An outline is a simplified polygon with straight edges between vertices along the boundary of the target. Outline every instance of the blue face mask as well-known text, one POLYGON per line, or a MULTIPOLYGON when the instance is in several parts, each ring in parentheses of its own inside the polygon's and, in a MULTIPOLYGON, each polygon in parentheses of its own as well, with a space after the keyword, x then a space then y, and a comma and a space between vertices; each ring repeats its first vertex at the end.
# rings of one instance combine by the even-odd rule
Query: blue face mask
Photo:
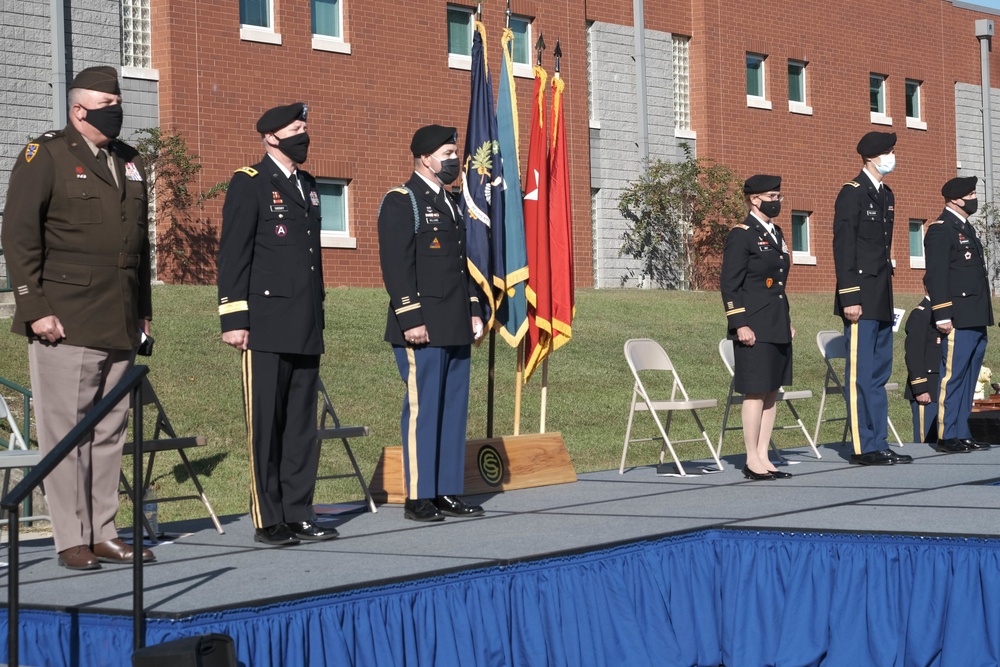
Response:
POLYGON ((896 165, 895 153, 889 153, 881 156, 879 163, 875 165, 877 171, 883 176, 893 171, 896 165))

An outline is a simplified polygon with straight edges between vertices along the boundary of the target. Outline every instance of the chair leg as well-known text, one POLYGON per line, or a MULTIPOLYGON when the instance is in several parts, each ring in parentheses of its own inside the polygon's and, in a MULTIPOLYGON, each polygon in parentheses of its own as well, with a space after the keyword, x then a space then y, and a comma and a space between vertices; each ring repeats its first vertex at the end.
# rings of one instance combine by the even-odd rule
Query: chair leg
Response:
POLYGON ((819 435, 821 426, 823 422, 823 417, 827 395, 827 390, 825 386, 821 396, 821 397, 816 426, 813 438, 814 443, 819 443, 819 435))
MULTIPOLYGON (((144 512, 140 513, 142 523, 142 527, 152 544, 156 544, 158 540, 144 512)), ((120 481, 126 493, 129 497, 135 499, 135 495, 132 488, 123 472, 120 472, 120 481)), ((135 526, 133 526, 133 541, 137 548, 141 542, 141 531, 135 526)), ((139 502, 142 502, 140 498, 139 502)))
POLYGON ((731 381, 729 392, 726 400, 726 404, 718 444, 718 451, 721 452, 723 446, 724 436, 727 430, 728 419, 732 405, 733 389, 733 382, 731 381))
POLYGON ((705 441, 717 465, 719 471, 724 470, 718 453, 715 449, 702 423, 695 410, 690 410, 697 424, 701 431, 702 437, 705 441))
POLYGON ((891 419, 888 419, 888 425, 896 440, 898 446, 903 447, 903 444, 899 435, 891 419))
POLYGON ((620 466, 619 473, 623 475, 626 459, 635 412, 636 397, 636 393, 634 389, 633 395, 625 438, 620 466))
MULTIPOLYGON (((669 449, 673 460, 680 476, 688 476, 683 467, 669 439, 668 435, 671 415, 668 413, 666 430, 652 406, 647 404, 650 413, 653 417, 656 424, 663 439, 663 444, 661 447, 660 463, 663 464, 665 449, 669 449)), ((704 434, 704 429, 702 428, 703 435, 708 436, 704 434)), ((711 450, 711 445, 709 442, 709 447, 711 450)))
POLYGON ((784 402, 787 406, 795 419, 798 426, 807 440, 809 445, 818 459, 823 458, 817 447, 815 441, 808 432, 801 418, 790 401, 786 400, 784 402))
POLYGON ((346 452, 354 471, 356 477, 359 482, 364 493, 367 505, 372 513, 377 513, 377 509, 370 492, 354 456, 348 440, 345 438, 341 438, 346 452))
POLYGON ((202 502, 209 514, 218 534, 226 534, 205 493, 196 473, 195 469, 182 449, 181 448, 178 452, 192 481, 196 488, 202 502))

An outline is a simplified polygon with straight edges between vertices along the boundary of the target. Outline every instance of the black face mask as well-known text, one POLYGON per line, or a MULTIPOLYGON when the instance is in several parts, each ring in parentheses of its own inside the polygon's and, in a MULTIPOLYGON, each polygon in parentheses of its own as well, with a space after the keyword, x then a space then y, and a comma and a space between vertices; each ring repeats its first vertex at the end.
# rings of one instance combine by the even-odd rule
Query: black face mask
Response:
POLYGON ((119 104, 91 109, 84 108, 87 112, 85 119, 87 122, 109 139, 114 139, 120 134, 123 123, 123 107, 119 104))
POLYGON ((963 200, 962 209, 970 216, 976 213, 978 209, 978 198, 974 199, 968 200, 963 200))
POLYGON ((304 132, 303 133, 279 139, 277 148, 296 164, 301 164, 306 162, 310 140, 308 133, 304 132))
POLYGON ((761 201, 758 207, 762 214, 766 216, 768 219, 772 219, 778 216, 781 210, 781 201, 761 201))
POLYGON ((456 158, 442 160, 435 158, 441 163, 441 171, 435 172, 435 176, 444 184, 450 184, 456 180, 460 171, 460 160, 456 158))

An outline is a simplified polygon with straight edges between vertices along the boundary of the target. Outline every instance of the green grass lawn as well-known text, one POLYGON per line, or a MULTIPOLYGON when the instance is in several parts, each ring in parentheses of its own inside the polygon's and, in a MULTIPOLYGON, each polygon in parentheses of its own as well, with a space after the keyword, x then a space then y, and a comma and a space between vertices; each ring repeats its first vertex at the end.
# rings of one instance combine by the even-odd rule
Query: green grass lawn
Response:
MULTIPOLYGON (((718 293, 623 290, 579 290, 573 340, 550 360, 547 431, 561 431, 578 472, 618 468, 633 383, 621 349, 628 338, 649 337, 659 341, 671 356, 691 397, 725 399, 730 379, 717 353, 718 340, 726 333, 722 305, 718 293)), ((242 411, 238 353, 220 342, 214 287, 158 286, 153 290, 155 355, 148 360, 151 380, 179 435, 206 435, 209 447, 192 452, 210 500, 219 514, 246 513, 248 505, 249 471, 242 411)), ((320 372, 343 423, 370 426, 371 436, 354 441, 354 451, 367 478, 373 472, 382 447, 399 444, 399 414, 403 391, 389 346, 382 341, 387 299, 382 289, 330 289, 327 300, 326 352, 320 372)), ((817 331, 842 327, 832 312, 831 294, 792 295, 790 301, 797 334, 794 349, 794 389, 811 389, 816 396, 798 407, 810 431, 814 427, 825 368, 814 341, 817 331)), ((515 352, 497 337, 495 435, 513 433, 515 352)), ((486 345, 474 351, 468 437, 484 437, 486 427, 488 353, 486 345)), ((28 375, 25 339, 0 325, 0 376, 28 386, 28 375)), ((155 474, 161 497, 192 489, 176 455, 160 455, 155 474)), ((524 388, 521 433, 538 431, 541 372, 524 388)), ((360 490, 351 479, 320 482, 316 502, 336 502, 360 497, 360 490)), ((905 442, 911 433, 909 405, 898 391, 889 396, 891 416, 905 442)), ((345 472, 350 468, 339 442, 326 444, 321 463, 323 473, 345 472)), ((171 503, 160 509, 161 522, 202 515, 197 502, 171 503)), ((647 442, 630 448, 629 465, 654 463, 659 444, 647 442)), ((904 384, 903 333, 895 335, 894 381, 904 384)), ((718 438, 723 408, 700 412, 711 438, 718 438)), ((707 448, 696 443, 679 447, 682 458, 703 458, 707 448)), ((790 431, 775 436, 782 447, 804 446, 804 439, 790 431)), ((727 434, 723 455, 742 452, 740 433, 727 434)), ((689 416, 676 418, 674 428, 679 438, 692 437, 689 416)), ((842 423, 825 426, 821 441, 838 440, 842 423)), ((1000 352, 993 344, 987 350, 986 365, 1000 367, 1000 352)), ((637 418, 641 435, 653 435, 650 417, 640 414, 637 418)), ((920 301, 917 295, 897 295, 897 305, 909 308, 920 301)), ((830 408, 838 416, 843 414, 843 400, 834 400, 830 408)), ((4 390, 13 410, 19 412, 19 401, 4 390)), ((789 413, 779 408, 779 420, 789 413)))

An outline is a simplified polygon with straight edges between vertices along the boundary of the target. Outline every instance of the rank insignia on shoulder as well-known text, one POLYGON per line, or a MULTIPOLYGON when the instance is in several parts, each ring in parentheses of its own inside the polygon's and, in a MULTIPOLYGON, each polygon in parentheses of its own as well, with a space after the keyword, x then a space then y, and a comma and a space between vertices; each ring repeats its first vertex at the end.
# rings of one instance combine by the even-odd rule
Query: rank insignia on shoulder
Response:
POLYGON ((249 176, 253 177, 257 176, 259 172, 255 169, 251 167, 242 167, 234 171, 234 173, 244 173, 249 176))
POLYGON ((435 237, 430 245, 431 250, 432 249, 440 249, 441 245, 438 239, 438 238, 435 237))
POLYGON ((407 189, 403 187, 396 187, 389 191, 401 194, 407 194, 407 189))
POLYGON ((844 182, 844 187, 849 186, 857 188, 861 185, 857 182, 852 180, 845 183, 844 182))
POLYGON ((26 146, 25 153, 25 158, 26 162, 30 163, 36 154, 39 148, 39 144, 35 143, 31 143, 26 146))
POLYGON ((744 224, 740 223, 734 226, 734 228, 739 228, 745 230, 750 230, 750 227, 744 224))

